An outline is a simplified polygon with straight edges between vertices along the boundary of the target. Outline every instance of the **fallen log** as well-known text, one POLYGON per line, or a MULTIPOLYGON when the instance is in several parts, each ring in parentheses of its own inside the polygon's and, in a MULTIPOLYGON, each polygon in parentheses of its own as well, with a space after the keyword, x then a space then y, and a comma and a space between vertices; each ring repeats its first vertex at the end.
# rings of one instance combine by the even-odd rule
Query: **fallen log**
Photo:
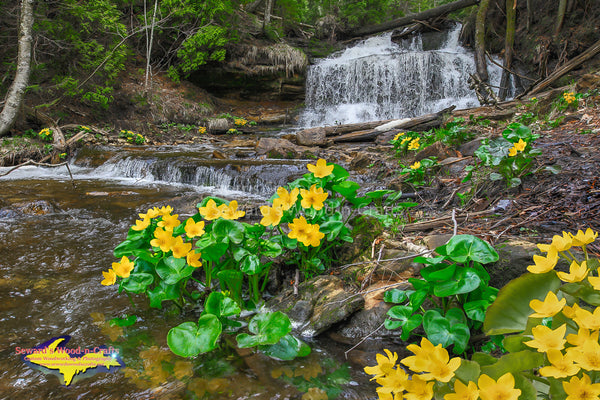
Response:
POLYGON ((538 93, 545 89, 558 79, 575 68, 592 58, 596 55, 600 53, 600 41, 597 41, 585 51, 564 64, 553 72, 547 77, 527 90, 524 94, 520 95, 519 99, 525 95, 530 95, 538 93))
POLYGON ((435 18, 479 3, 479 0, 462 0, 451 3, 445 4, 441 6, 418 13, 379 24, 362 27, 348 32, 348 37, 358 37, 365 36, 398 28, 403 26, 412 24, 418 20, 422 21, 435 18))

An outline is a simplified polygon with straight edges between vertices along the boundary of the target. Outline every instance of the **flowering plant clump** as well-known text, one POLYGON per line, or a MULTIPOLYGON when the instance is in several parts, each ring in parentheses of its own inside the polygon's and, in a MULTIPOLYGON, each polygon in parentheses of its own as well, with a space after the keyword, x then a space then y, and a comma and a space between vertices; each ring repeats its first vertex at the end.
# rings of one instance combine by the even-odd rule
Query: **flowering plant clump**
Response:
POLYGON ((248 122, 248 121, 242 118, 236 118, 235 120, 234 118, 234 123, 237 127, 241 127, 245 126, 248 122))
POLYGON ((406 181, 411 183, 416 186, 423 186, 427 183, 426 178, 426 173, 437 165, 437 161, 433 158, 426 158, 415 162, 409 166, 405 166, 400 164, 401 169, 400 174, 403 175, 407 175, 406 181))
POLYGON ((48 128, 43 128, 38 134, 38 135, 42 140, 51 142, 52 140, 53 142, 53 134, 52 130, 48 128))
POLYGON ((201 134, 205 134, 207 132, 207 128, 203 126, 200 126, 198 129, 198 133, 201 134))
MULTIPOLYGON (((245 211, 240 209, 236 200, 227 201, 216 197, 207 197, 197 205, 198 213, 182 221, 170 206, 152 208, 141 214, 129 231, 126 240, 115 248, 114 255, 121 260, 112 264, 112 268, 103 272, 102 284, 109 286, 119 283, 119 291, 147 294, 151 307, 162 308, 164 302, 171 302, 180 308, 204 300, 204 311, 197 323, 186 322, 170 330, 167 343, 177 355, 191 356, 214 349, 224 327, 235 330, 242 325, 233 319, 244 309, 257 310, 268 281, 270 268, 276 259, 293 263, 308 276, 329 266, 334 258, 334 251, 339 244, 352 241, 347 223, 349 216, 343 216, 340 210, 346 200, 356 209, 370 203, 370 197, 357 197, 358 183, 347 180, 348 172, 340 166, 319 159, 315 164, 307 164, 308 173, 286 187, 279 187, 268 204, 260 207, 263 218, 253 225, 238 221, 245 216, 245 211)), ((290 335, 291 325, 286 315, 281 313, 259 313, 249 322, 248 329, 252 334, 242 333, 237 337, 239 347, 257 347, 267 354, 280 359, 288 359, 307 354, 307 345, 290 335)))
POLYGON ((146 139, 143 135, 139 134, 137 134, 129 130, 121 130, 119 134, 119 137, 125 138, 129 143, 133 143, 138 144, 140 145, 145 143, 146 139))
MULTIPOLYGON (((533 143, 540 135, 532 133, 530 128, 520 123, 511 123, 503 132, 501 137, 489 140, 479 147, 475 154, 479 159, 481 164, 494 170, 489 176, 492 181, 501 180, 505 180, 508 187, 516 187, 522 184, 521 177, 529 173, 534 159, 541 154, 541 150, 532 148, 533 143)), ((470 179, 470 175, 468 175, 466 180, 470 179)))
MULTIPOLYGON (((596 399, 600 396, 600 345, 598 333, 600 329, 600 277, 598 271, 600 260, 590 257, 586 247, 597 239, 598 233, 588 228, 574 234, 565 232, 554 236, 550 244, 541 244, 537 246, 545 255, 535 255, 527 273, 513 280, 500 290, 496 299, 486 312, 483 327, 486 335, 504 335, 503 346, 508 352, 499 358, 484 353, 473 353, 471 360, 462 359, 458 368, 443 356, 437 364, 432 362, 434 349, 429 343, 421 341, 421 347, 408 347, 416 355, 400 361, 415 373, 411 378, 434 382, 431 391, 423 390, 420 399, 442 398, 446 400, 467 399, 511 399, 530 400, 543 398, 575 400, 596 399), (424 367, 428 362, 437 366, 442 373, 435 374, 424 367), (566 261, 567 271, 555 271, 560 260, 566 261)), ((404 377, 395 364, 396 356, 387 350, 389 358, 377 356, 378 366, 364 368, 383 387, 378 389, 379 398, 398 398, 397 393, 408 391, 404 377)))
POLYGON ((238 130, 234 128, 230 128, 229 130, 228 128, 227 134, 240 134, 242 133, 238 130))
POLYGON ((395 151, 398 156, 405 155, 408 151, 419 150, 422 146, 421 139, 417 132, 408 131, 410 132, 401 132, 395 135, 395 136, 390 142, 393 146, 395 151))

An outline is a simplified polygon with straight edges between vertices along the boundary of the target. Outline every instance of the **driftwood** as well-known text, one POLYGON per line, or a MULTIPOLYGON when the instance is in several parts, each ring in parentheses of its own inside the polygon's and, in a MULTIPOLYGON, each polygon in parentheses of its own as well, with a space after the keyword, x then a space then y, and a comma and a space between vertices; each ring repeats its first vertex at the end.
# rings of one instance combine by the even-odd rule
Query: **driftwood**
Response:
POLYGON ((448 225, 452 226, 454 223, 454 221, 461 222, 473 217, 478 217, 492 214, 494 212, 490 210, 485 210, 483 211, 470 213, 466 213, 463 215, 452 215, 444 216, 427 221, 423 221, 405 225, 402 229, 404 233, 405 232, 410 232, 428 230, 448 225))
POLYGON ((380 24, 367 26, 353 30, 348 33, 348 37, 358 37, 365 36, 398 28, 415 23, 413 22, 432 19, 479 3, 479 0, 461 0, 455 2, 443 5, 423 12, 400 18, 380 24))
POLYGON ((389 121, 383 124, 379 124, 370 129, 359 130, 331 138, 334 143, 347 142, 356 142, 371 141, 376 139, 379 141, 389 141, 392 136, 400 130, 407 129, 419 130, 419 127, 426 124, 428 129, 433 126, 437 126, 441 125, 444 119, 444 115, 449 114, 454 108, 454 106, 435 113, 424 115, 419 117, 402 119, 389 121))
POLYGON ((600 52, 600 42, 599 40, 585 51, 572 59, 558 68, 547 77, 532 87, 519 97, 520 98, 525 95, 530 95, 538 93, 545 89, 558 79, 575 68, 592 58, 600 52))

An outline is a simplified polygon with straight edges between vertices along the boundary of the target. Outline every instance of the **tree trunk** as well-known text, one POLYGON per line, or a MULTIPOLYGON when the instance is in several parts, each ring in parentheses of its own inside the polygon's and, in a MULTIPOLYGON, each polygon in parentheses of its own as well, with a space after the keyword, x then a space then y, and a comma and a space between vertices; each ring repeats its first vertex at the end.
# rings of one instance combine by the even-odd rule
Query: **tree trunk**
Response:
POLYGON ((8 92, 4 106, 0 115, 0 137, 5 136, 9 131, 16 119, 24 97, 25 91, 28 85, 31 66, 32 32, 32 28, 34 20, 33 11, 34 0, 22 0, 21 9, 21 19, 19 31, 17 66, 15 77, 13 82, 8 92))
POLYGON ((270 23, 274 0, 266 0, 265 7, 263 23, 263 31, 264 33, 266 29, 270 23))
POLYGON ((461 0, 450 3, 412 15, 390 21, 380 24, 363 27, 350 31, 347 35, 350 37, 359 37, 390 30, 414 23, 417 20, 425 20, 435 18, 479 3, 479 0, 461 0))
POLYGON ((487 83, 489 79, 485 55, 485 22, 490 0, 481 0, 476 18, 475 31, 475 59, 477 74, 481 82, 487 83))
POLYGON ((516 0, 506 0, 506 26, 505 47, 504 68, 502 74, 498 96, 501 101, 505 100, 507 95, 510 82, 510 71, 512 62, 516 23, 516 0))
POLYGON ((530 32, 530 30, 533 20, 532 0, 526 0, 527 13, 526 18, 526 28, 527 32, 530 32))
POLYGON ((559 4, 558 11, 555 28, 554 33, 555 37, 559 33, 562 27, 564 19, 567 6, 567 0, 560 0, 559 4))
POLYGON ((158 2, 158 0, 155 0, 154 9, 153 13, 150 33, 148 39, 148 30, 146 26, 146 30, 147 49, 146 56, 146 64, 145 83, 144 88, 146 96, 148 95, 151 82, 150 83, 151 75, 151 56, 153 43, 154 31, 158 2))

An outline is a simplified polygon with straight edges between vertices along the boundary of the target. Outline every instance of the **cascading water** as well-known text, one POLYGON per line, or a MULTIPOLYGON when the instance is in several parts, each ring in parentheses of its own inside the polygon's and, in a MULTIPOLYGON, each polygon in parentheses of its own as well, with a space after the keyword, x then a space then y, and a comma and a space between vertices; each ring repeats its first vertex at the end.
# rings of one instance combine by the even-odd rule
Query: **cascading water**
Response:
MULTIPOLYGON (((436 34, 419 35, 400 44, 392 42, 390 33, 368 39, 331 57, 321 60, 309 68, 306 85, 306 108, 300 119, 300 125, 307 127, 411 117, 438 111, 453 104, 462 109, 480 104, 468 84, 469 74, 476 72, 472 53, 459 45, 460 25, 444 35, 436 34)), ((501 69, 491 63, 488 67, 491 85, 497 85, 500 80, 501 69)))

